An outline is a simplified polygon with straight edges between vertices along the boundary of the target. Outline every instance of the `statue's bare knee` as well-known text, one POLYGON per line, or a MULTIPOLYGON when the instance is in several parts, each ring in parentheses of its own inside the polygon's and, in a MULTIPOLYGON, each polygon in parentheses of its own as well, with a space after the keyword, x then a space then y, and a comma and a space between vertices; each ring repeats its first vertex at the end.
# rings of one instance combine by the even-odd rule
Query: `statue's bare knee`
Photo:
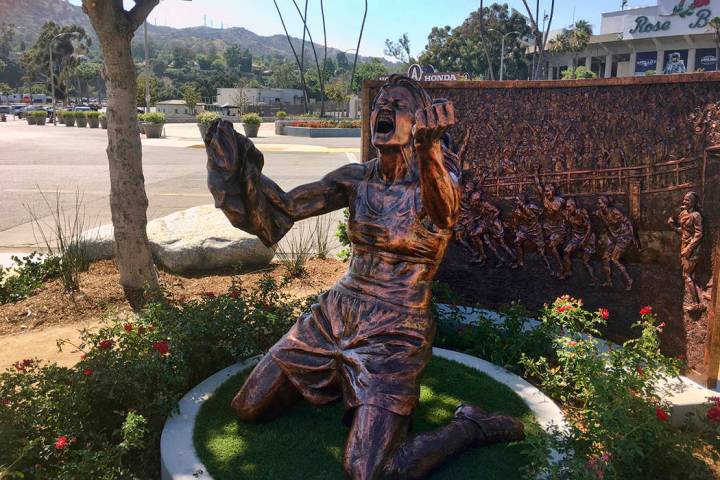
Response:
POLYGON ((295 389, 270 354, 267 354, 253 370, 231 403, 231 406, 241 421, 251 422, 269 420, 279 415, 300 397, 299 393, 295 389))

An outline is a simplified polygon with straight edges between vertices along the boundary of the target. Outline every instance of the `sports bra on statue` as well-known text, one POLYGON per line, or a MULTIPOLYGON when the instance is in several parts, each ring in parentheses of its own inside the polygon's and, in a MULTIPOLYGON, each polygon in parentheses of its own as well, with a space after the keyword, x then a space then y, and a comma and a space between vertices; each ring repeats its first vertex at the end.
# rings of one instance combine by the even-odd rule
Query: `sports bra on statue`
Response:
POLYGON ((348 226, 349 235, 353 248, 353 253, 347 274, 339 281, 339 285, 354 292, 374 297, 384 302, 411 309, 428 308, 430 297, 430 284, 446 251, 451 231, 434 228, 424 214, 418 181, 388 185, 378 176, 378 160, 372 160, 368 165, 366 176, 358 185, 351 211, 348 226))

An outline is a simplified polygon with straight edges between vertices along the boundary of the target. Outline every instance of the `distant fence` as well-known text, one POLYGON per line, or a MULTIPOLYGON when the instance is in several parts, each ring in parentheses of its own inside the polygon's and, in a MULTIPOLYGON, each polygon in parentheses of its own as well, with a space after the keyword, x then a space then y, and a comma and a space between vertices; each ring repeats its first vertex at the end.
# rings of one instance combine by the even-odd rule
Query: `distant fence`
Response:
MULTIPOLYGON (((697 157, 649 165, 591 170, 579 170, 564 172, 546 172, 538 175, 542 184, 552 184, 558 187, 563 194, 575 196, 621 195, 628 194, 630 182, 638 182, 641 187, 640 193, 658 193, 703 186, 704 157, 697 157)), ((523 174, 487 178, 482 184, 482 191, 491 196, 498 198, 510 199, 532 187, 535 183, 534 177, 523 174)))

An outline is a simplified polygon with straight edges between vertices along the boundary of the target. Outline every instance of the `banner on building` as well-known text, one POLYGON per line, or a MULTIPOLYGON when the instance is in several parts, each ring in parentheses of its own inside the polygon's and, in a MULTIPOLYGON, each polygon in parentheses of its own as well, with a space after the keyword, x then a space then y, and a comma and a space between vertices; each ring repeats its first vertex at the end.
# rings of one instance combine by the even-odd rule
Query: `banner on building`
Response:
POLYGON ((664 67, 663 74, 678 74, 687 72, 689 50, 685 49, 681 50, 665 50, 664 67))
POLYGON ((657 73, 657 51, 652 51, 650 52, 638 52, 636 55, 635 70, 634 72, 635 76, 642 76, 646 74, 651 71, 657 73))
POLYGON ((702 48, 696 50, 696 55, 695 70, 712 71, 717 71, 717 50, 714 48, 702 48))

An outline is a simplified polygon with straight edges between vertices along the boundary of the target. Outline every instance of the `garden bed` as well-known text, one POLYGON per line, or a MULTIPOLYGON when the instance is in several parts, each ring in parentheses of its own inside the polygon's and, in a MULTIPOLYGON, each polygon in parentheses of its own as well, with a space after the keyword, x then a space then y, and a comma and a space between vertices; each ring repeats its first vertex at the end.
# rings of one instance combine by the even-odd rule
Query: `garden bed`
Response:
POLYGON ((329 137, 361 137, 361 128, 323 128, 307 127, 285 126, 283 129, 283 135, 314 138, 329 137))
MULTIPOLYGON (((271 423, 259 425, 238 422, 229 406, 230 400, 243 383, 245 364, 232 367, 216 374, 185 396, 180 405, 181 414, 170 419, 166 425, 162 440, 163 478, 177 478, 184 474, 209 479, 237 478, 240 472, 244 478, 296 478, 299 470, 307 479, 343 478, 341 459, 348 430, 341 422, 342 404, 319 408, 303 402, 287 415, 271 423), (303 431, 303 441, 298 441, 298 433, 303 431)), ((464 402, 475 403, 490 411, 503 411, 523 418, 530 439, 542 436, 541 429, 533 417, 539 417, 540 424, 562 423, 559 409, 538 391, 519 378, 482 360, 436 348, 435 357, 424 374, 421 391, 421 402, 415 416, 414 431, 420 432, 434 429, 450 421, 458 404, 464 402), (467 364, 463 365, 439 357, 449 357, 467 364), (478 368, 488 373, 478 373, 478 368)), ((471 450, 454 459, 430 478, 521 478, 520 469, 529 462, 523 453, 523 443, 515 443, 471 450)))

